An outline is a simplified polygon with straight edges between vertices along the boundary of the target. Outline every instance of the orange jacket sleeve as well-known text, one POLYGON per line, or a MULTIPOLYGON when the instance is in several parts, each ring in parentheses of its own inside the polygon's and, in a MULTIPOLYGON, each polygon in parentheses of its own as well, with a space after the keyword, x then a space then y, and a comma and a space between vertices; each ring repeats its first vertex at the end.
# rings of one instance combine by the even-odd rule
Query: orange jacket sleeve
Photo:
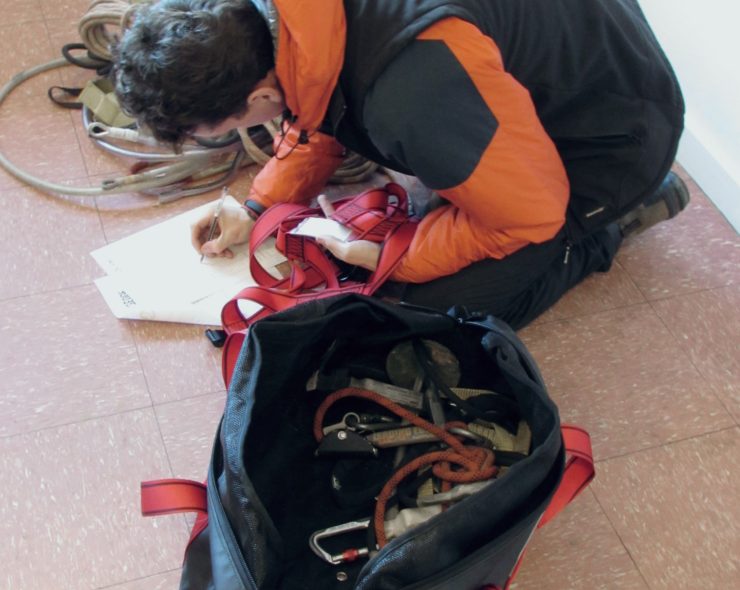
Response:
POLYGON ((275 157, 271 158, 255 178, 250 189, 249 198, 267 207, 279 202, 294 202, 307 201, 319 194, 330 177, 343 161, 344 148, 332 137, 318 132, 308 135, 306 144, 301 142, 298 131, 291 127, 284 136, 278 135, 275 139, 275 157))
MULTIPOLYGON (((541 124, 528 91, 505 71, 497 45, 470 23, 451 17, 438 22, 416 38, 417 50, 424 50, 424 42, 436 43, 435 51, 444 43, 452 68, 451 78, 445 77, 441 62, 435 61, 428 76, 413 69, 415 78, 424 80, 418 91, 411 90, 410 100, 396 101, 392 109, 378 109, 378 113, 365 113, 371 137, 380 150, 404 160, 408 167, 421 181, 447 199, 451 203, 434 211, 422 220, 408 252, 393 275, 393 279, 408 282, 423 282, 451 274, 472 263, 487 258, 502 258, 530 243, 540 243, 554 237, 563 225, 569 193, 567 176, 557 150, 541 124), (472 149, 470 137, 479 132, 480 123, 473 112, 482 113, 492 119, 490 135, 472 149), (437 101, 442 94, 449 97, 449 108, 441 108, 437 101), (471 93, 477 102, 474 109, 465 100, 471 93), (467 84, 468 94, 458 91, 461 81, 467 84), (460 161, 465 164, 465 176, 460 178, 460 161), (445 178, 455 179, 454 184, 441 185, 445 178), (460 150, 472 152, 460 160, 460 150), (448 129, 448 135, 443 137, 441 129, 448 129)), ((388 99, 409 87, 407 79, 382 80, 394 76, 390 68, 376 84, 376 89, 388 99)), ((376 104, 388 104, 381 96, 376 104)))
POLYGON ((318 132, 340 73, 344 58, 345 36, 345 15, 342 0, 275 0, 279 21, 276 73, 285 96, 286 104, 295 118, 292 125, 284 125, 285 137, 278 136, 275 141, 275 156, 271 159, 254 180, 249 197, 267 207, 278 202, 292 202, 308 200, 317 195, 342 161, 344 150, 336 140, 329 136, 318 132))

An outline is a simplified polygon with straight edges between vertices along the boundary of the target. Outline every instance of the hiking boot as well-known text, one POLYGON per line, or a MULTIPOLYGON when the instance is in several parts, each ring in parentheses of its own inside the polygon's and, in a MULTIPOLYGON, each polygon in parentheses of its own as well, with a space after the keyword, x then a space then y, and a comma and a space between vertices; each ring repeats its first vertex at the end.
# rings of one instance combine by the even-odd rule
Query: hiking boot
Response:
POLYGON ((619 227, 623 237, 635 235, 662 221, 675 217, 678 213, 686 207, 689 201, 689 192, 683 180, 671 170, 656 191, 640 205, 625 215, 618 221, 619 227))

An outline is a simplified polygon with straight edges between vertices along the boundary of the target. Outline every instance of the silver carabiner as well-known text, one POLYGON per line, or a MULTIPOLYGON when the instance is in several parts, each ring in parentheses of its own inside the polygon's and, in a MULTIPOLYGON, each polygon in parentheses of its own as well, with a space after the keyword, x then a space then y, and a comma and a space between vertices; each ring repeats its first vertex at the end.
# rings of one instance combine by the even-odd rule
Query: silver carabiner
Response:
POLYGON ((337 565, 343 563, 350 562, 362 557, 368 556, 369 552, 368 548, 353 548, 347 549, 337 554, 332 554, 322 548, 319 542, 323 539, 354 531, 366 529, 370 526, 370 519, 366 519, 361 521, 353 521, 317 531, 312 534, 309 541, 310 549, 319 557, 330 564, 337 565))

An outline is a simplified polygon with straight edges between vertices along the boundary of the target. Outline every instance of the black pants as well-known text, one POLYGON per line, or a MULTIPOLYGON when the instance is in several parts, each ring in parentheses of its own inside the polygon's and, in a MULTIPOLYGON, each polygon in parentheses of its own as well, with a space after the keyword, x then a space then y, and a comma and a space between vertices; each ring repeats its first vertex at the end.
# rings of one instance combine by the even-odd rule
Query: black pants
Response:
POLYGON ((566 242, 562 234, 545 243, 530 245, 500 260, 488 259, 473 264, 454 274, 425 283, 405 285, 400 299, 408 303, 446 310, 454 306, 465 307, 468 311, 489 313, 505 321, 515 329, 523 328, 561 298, 566 292, 592 273, 608 271, 622 240, 618 227, 613 224, 572 245, 566 257, 566 242))

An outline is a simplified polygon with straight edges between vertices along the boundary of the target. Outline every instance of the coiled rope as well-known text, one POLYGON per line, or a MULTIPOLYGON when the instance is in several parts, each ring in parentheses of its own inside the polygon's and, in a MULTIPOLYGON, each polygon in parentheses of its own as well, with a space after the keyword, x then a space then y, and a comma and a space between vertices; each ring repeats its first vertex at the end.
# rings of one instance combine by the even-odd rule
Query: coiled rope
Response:
POLYGON ((79 21, 78 30, 81 38, 90 53, 96 57, 110 61, 111 57, 110 45, 114 41, 119 37, 111 31, 111 27, 125 30, 138 3, 125 0, 92 0, 87 11, 79 21))
POLYGON ((350 397, 364 399, 377 403, 411 424, 427 430, 447 445, 449 449, 427 453, 411 461, 398 470, 384 486, 378 496, 373 519, 377 543, 380 549, 388 543, 385 531, 385 520, 386 506, 400 482, 420 468, 431 465, 432 471, 445 485, 444 489, 449 489, 450 483, 467 483, 487 480, 493 478, 498 472, 493 451, 483 447, 465 445, 447 430, 466 425, 459 422, 448 422, 442 427, 431 423, 381 395, 375 392, 348 386, 327 396, 318 408, 314 418, 313 427, 314 437, 318 443, 324 438, 322 426, 326 411, 337 401, 350 397), (453 470, 451 464, 456 465, 462 469, 453 470))

